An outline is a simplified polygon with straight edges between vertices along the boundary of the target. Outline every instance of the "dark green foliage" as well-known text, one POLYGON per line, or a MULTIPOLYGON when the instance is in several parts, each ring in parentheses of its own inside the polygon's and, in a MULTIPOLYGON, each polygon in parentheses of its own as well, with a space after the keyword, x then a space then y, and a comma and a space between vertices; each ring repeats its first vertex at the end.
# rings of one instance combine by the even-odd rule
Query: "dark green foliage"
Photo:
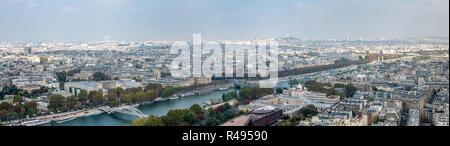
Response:
POLYGON ((290 86, 291 87, 293 87, 299 84, 301 84, 299 83, 301 82, 296 79, 292 79, 294 80, 289 80, 288 83, 290 86))
POLYGON ((222 96, 222 100, 225 102, 230 101, 228 100, 236 99, 238 95, 236 91, 230 91, 232 92, 224 93, 222 96))
POLYGON ((357 89, 354 85, 350 83, 351 84, 348 84, 345 88, 347 96, 348 97, 352 97, 357 90, 357 89))
POLYGON ((19 95, 19 93, 21 90, 17 88, 16 89, 16 85, 15 87, 14 85, 10 87, 8 86, 3 87, 2 91, 0 93, 0 99, 4 100, 3 99, 6 94, 7 95, 19 95))
POLYGON ((74 70, 71 70, 67 72, 66 71, 60 72, 56 72, 57 77, 59 82, 65 82, 67 81, 67 77, 73 76, 75 74, 80 73, 80 70, 78 69, 74 70))
POLYGON ((61 95, 51 95, 50 98, 49 104, 47 108, 48 108, 49 111, 60 111, 64 110, 65 98, 61 95))
POLYGON ((312 80, 305 82, 305 85, 308 89, 309 91, 313 91, 325 93, 328 95, 326 96, 333 95, 339 95, 342 97, 340 98, 352 97, 353 95, 357 90, 357 88, 350 83, 351 84, 346 85, 342 84, 338 84, 338 83, 334 85, 334 88, 330 88, 332 84, 328 83, 320 83, 312 80), (336 87, 340 88, 344 88, 346 92, 344 93, 346 94, 341 93, 337 93, 335 89, 336 87), (325 88, 326 87, 328 88, 325 88))
POLYGON ((175 95, 175 88, 171 86, 168 86, 164 88, 161 96, 164 97, 168 97, 173 95, 174 93, 175 95))
POLYGON ((0 120, 8 120, 12 118, 22 117, 28 115, 33 115, 37 113, 37 103, 33 101, 29 102, 26 102, 22 105, 21 103, 17 103, 14 105, 11 104, 7 102, 4 102, 0 103, 0 120))
POLYGON ((283 89, 281 88, 276 88, 276 93, 279 94, 283 94, 283 89))
POLYGON ((289 116, 287 121, 277 123, 277 126, 295 126, 299 124, 299 122, 308 118, 312 118, 312 116, 314 116, 318 114, 318 113, 314 105, 307 105, 295 113, 295 115, 289 118, 289 116))
POLYGON ((273 89, 269 88, 250 87, 249 87, 243 87, 240 91, 238 101, 253 100, 258 99, 258 98, 266 95, 273 94, 273 89))
POLYGON ((195 113, 191 112, 187 112, 184 116, 184 122, 191 124, 193 124, 198 121, 197 115, 195 113))
POLYGON ((346 59, 342 59, 341 60, 337 60, 334 64, 326 65, 313 66, 313 67, 298 68, 289 70, 280 71, 279 73, 279 77, 284 77, 288 76, 305 74, 310 73, 328 70, 345 67, 357 64, 365 63, 366 62, 354 61, 350 61, 346 59))
POLYGON ((100 72, 95 72, 93 75, 93 80, 98 81, 103 81, 108 79, 107 75, 105 73, 98 71, 100 72))

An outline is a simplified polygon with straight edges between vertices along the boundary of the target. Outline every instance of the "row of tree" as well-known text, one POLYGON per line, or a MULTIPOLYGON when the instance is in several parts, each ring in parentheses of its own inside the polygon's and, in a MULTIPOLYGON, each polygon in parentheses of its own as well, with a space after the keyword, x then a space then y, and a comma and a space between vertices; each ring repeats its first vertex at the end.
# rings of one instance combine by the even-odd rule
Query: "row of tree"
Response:
MULTIPOLYGON (((271 88, 267 88, 251 87, 243 87, 239 92, 233 91, 225 93, 223 93, 222 97, 222 101, 225 102, 229 101, 230 100, 235 99, 239 102, 236 104, 248 104, 250 101, 255 100, 266 95, 273 94, 274 92, 275 91, 271 88)), ((277 92, 280 94, 283 92, 279 93, 280 91, 277 92)), ((282 90, 281 88, 279 89, 282 90)))
POLYGON ((206 111, 197 104, 193 104, 190 108, 186 109, 182 109, 170 110, 167 114, 167 115, 159 117, 151 115, 145 118, 138 119, 133 122, 132 125, 135 126, 169 126, 188 125, 193 124, 200 120, 202 120, 206 118, 206 111))
POLYGON ((364 62, 356 61, 351 61, 346 59, 342 59, 340 60, 336 60, 334 64, 326 65, 320 65, 311 67, 299 68, 288 70, 279 71, 279 76, 282 77, 297 75, 305 74, 310 73, 318 72, 327 70, 340 68, 350 66, 356 64, 362 63, 364 62))
POLYGON ((8 102, 4 102, 0 103, 0 119, 1 121, 14 119, 19 117, 23 117, 27 115, 32 115, 37 114, 37 104, 35 101, 25 102, 24 104, 24 100, 22 96, 18 95, 17 95, 13 97, 13 104, 11 104, 8 102))
POLYGON ((0 100, 3 100, 6 94, 7 95, 16 95, 23 94, 23 91, 18 88, 17 87, 13 85, 13 86, 10 87, 8 86, 3 87, 1 92, 0 93, 0 100))
POLYGON ((199 123, 200 126, 217 126, 233 118, 247 113, 247 112, 235 110, 230 110, 232 106, 228 106, 228 108, 226 104, 225 105, 217 107, 216 109, 212 110, 208 108, 209 113, 215 113, 213 114, 209 114, 209 118, 206 120, 199 123), (219 112, 222 111, 224 112, 219 112))
POLYGON ((237 99, 238 95, 236 91, 235 90, 227 93, 223 93, 222 97, 222 101, 225 102, 226 102, 233 99, 237 99))
POLYGON ((241 104, 248 104, 250 101, 255 100, 259 98, 267 95, 275 93, 273 92, 275 91, 271 88, 267 88, 251 87, 243 87, 239 92, 239 97, 238 95, 237 99, 240 105, 241 104))
POLYGON ((318 92, 325 93, 328 95, 326 96, 333 95, 338 95, 342 98, 352 97, 357 90, 357 88, 352 84, 351 83, 347 84, 343 84, 337 83, 333 86, 329 83, 323 83, 317 82, 313 80, 308 80, 310 81, 306 81, 304 85, 308 88, 309 91, 314 91, 318 92), (336 88, 341 88, 345 89, 345 92, 338 92, 337 93, 336 88))
MULTIPOLYGON (((344 88, 345 90, 345 97, 351 97, 356 93, 357 89, 357 87, 356 87, 351 83, 347 84, 343 84, 338 83, 334 84, 334 88, 344 88)), ((342 95, 341 97, 343 97, 342 95)))
POLYGON ((175 89, 170 86, 164 88, 159 84, 150 83, 144 88, 140 87, 136 88, 130 88, 124 89, 120 87, 111 89, 105 94, 100 90, 87 92, 86 90, 81 90, 78 96, 72 96, 65 98, 61 95, 54 95, 50 96, 50 103, 47 108, 51 111, 65 111, 73 109, 73 108, 89 106, 94 106, 107 105, 111 107, 115 107, 119 106, 123 103, 132 104, 137 104, 149 101, 152 101, 158 97, 169 97, 175 93, 175 89))
POLYGON ((202 108, 197 104, 192 105, 189 109, 181 109, 171 110, 164 116, 159 117, 151 115, 145 118, 135 120, 132 124, 134 126, 187 126, 191 125, 212 126, 216 126, 230 119, 245 113, 243 111, 233 112, 226 112, 233 108, 230 104, 226 103, 226 104, 219 106, 215 108, 209 108, 206 110, 202 108))
POLYGON ((60 95, 56 95, 56 94, 50 96, 49 103, 47 107, 48 111, 52 112, 61 111, 67 111, 72 109, 75 108, 78 102, 77 97, 73 96, 68 97, 67 100, 64 96, 60 95))
POLYGON ((67 77, 72 76, 78 73, 80 73, 81 70, 77 69, 73 70, 72 70, 65 72, 67 71, 57 72, 56 71, 57 78, 59 82, 65 82, 67 81, 67 77))

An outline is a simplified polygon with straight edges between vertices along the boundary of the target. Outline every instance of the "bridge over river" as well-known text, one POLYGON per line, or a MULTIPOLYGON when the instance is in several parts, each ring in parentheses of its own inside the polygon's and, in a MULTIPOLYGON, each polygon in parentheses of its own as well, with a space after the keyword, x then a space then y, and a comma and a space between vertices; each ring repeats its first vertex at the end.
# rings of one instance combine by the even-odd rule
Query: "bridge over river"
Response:
POLYGON ((122 106, 120 107, 111 108, 109 107, 104 107, 98 108, 101 110, 109 114, 120 113, 130 115, 136 116, 140 118, 144 118, 148 116, 147 115, 143 113, 138 109, 132 106, 122 106))

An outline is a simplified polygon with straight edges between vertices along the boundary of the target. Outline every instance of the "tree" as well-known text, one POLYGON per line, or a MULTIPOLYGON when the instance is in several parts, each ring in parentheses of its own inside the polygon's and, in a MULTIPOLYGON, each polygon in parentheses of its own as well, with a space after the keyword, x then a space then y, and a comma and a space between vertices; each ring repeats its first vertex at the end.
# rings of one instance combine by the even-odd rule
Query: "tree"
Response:
POLYGON ((98 71, 99 72, 95 72, 93 75, 93 79, 96 81, 100 81, 107 80, 107 76, 102 72, 98 71))
POLYGON ((224 106, 226 110, 233 108, 232 107, 229 103, 225 103, 224 106))
POLYGON ((276 88, 276 93, 279 94, 283 94, 283 89, 281 88, 276 88))
POLYGON ((336 91, 335 88, 329 88, 329 89, 325 91, 326 95, 326 96, 335 95, 336 95, 336 91))
POLYGON ((147 118, 143 118, 137 119, 131 124, 134 126, 165 126, 162 120, 163 119, 152 115, 149 115, 147 118))
POLYGON ((13 103, 20 103, 24 101, 23 97, 19 95, 17 95, 13 97, 13 103))
POLYGON ((99 89, 93 97, 93 105, 95 106, 104 104, 105 100, 103 96, 103 93, 101 89, 99 89))
POLYGON ((10 86, 12 87, 7 86, 3 87, 2 91, 0 93, 0 97, 2 98, 6 95, 18 95, 20 90, 14 85, 10 86))
POLYGON ((197 116, 195 113, 191 112, 187 112, 184 116, 184 122, 186 122, 190 124, 192 124, 198 121, 197 116))
POLYGON ((148 118, 147 116, 147 121, 146 126, 165 126, 161 118, 156 117, 152 115, 151 114, 148 118))
POLYGON ((115 107, 120 106, 120 102, 117 97, 117 94, 114 92, 110 93, 109 92, 106 96, 105 94, 106 102, 108 105, 108 106, 113 107, 115 107))
POLYGON ((340 94, 339 92, 340 99, 344 99, 347 98, 347 94, 345 92, 341 92, 340 94))
POLYGON ((115 89, 117 95, 119 99, 121 99, 125 97, 125 92, 123 88, 119 87, 117 89, 116 87, 116 91, 115 89))
POLYGON ((154 90, 150 90, 145 92, 146 94, 147 99, 145 100, 153 100, 157 98, 158 96, 158 91, 154 90))
POLYGON ((56 95, 52 95, 51 94, 49 103, 48 108, 48 110, 51 111, 55 111, 62 110, 64 106, 65 100, 65 99, 62 95, 54 94, 56 95))
POLYGON ((188 109, 191 111, 197 114, 203 113, 202 112, 203 108, 200 108, 202 107, 198 104, 194 104, 188 109))
POLYGON ((164 125, 171 126, 176 126, 181 124, 184 120, 184 116, 187 111, 188 110, 183 110, 177 109, 179 110, 170 110, 167 115, 165 119, 163 119, 163 122, 166 124, 164 125))
POLYGON ((80 72, 82 70, 77 69, 75 70, 71 70, 67 72, 66 71, 60 72, 56 72, 57 77, 59 82, 62 83, 66 82, 67 78, 67 77, 72 76, 75 74, 80 72))
POLYGON ((300 82, 296 79, 292 79, 294 80, 289 80, 288 85, 289 83, 290 87, 293 87, 299 84, 300 82))
POLYGON ((132 94, 127 94, 126 93, 125 98, 126 103, 131 104, 133 104, 133 98, 134 98, 132 94))
POLYGON ((168 97, 173 95, 174 93, 175 95, 175 91, 174 87, 170 86, 166 86, 168 87, 165 87, 162 93, 162 97, 168 97))
POLYGON ((76 108, 74 107, 78 104, 77 103, 78 100, 76 96, 72 96, 68 97, 65 104, 67 109, 70 110, 74 108, 76 108))
POLYGON ((258 99, 258 98, 266 95, 273 94, 273 92, 274 92, 272 88, 268 88, 250 87, 243 87, 239 92, 239 96, 238 101, 253 100, 258 99))
POLYGON ((148 86, 145 87, 145 91, 149 90, 162 89, 162 85, 160 84, 154 83, 150 83, 146 85, 148 86))
POLYGON ((214 109, 210 107, 210 108, 207 109, 209 116, 214 116, 215 114, 215 109, 214 109))
POLYGON ((238 96, 236 91, 230 91, 232 92, 225 93, 222 95, 222 99, 224 102, 234 99, 238 98, 236 97, 238 96))
POLYGON ((340 83, 336 83, 335 85, 334 83, 334 88, 345 88, 347 86, 345 85, 340 83))
POLYGON ((37 113, 37 103, 35 101, 32 101, 24 103, 23 107, 25 107, 26 111, 26 115, 32 115, 37 113))
POLYGON ((347 95, 347 97, 353 97, 354 94, 357 90, 358 89, 354 86, 352 85, 354 84, 349 83, 345 88, 347 95))
POLYGON ((208 119, 207 125, 212 126, 217 126, 222 123, 221 121, 214 117, 212 118, 209 120, 208 119))
POLYGON ((0 110, 4 110, 11 111, 12 107, 13 106, 9 103, 7 102, 3 102, 1 103, 0 104, 0 110))
POLYGON ((136 120, 132 122, 132 126, 145 126, 147 121, 147 120, 143 118, 140 118, 136 119, 136 120))
POLYGON ((217 103, 216 99, 212 98, 210 100, 211 105, 212 104, 216 104, 217 103))
POLYGON ((199 120, 203 120, 206 119, 205 115, 203 114, 198 114, 197 117, 199 120))
POLYGON ((81 105, 85 105, 87 103, 88 99, 88 92, 87 91, 82 89, 82 91, 81 89, 79 95, 78 93, 78 98, 81 105))
POLYGON ((0 121, 7 120, 8 116, 8 114, 9 112, 5 110, 0 110, 0 121))
POLYGON ((223 112, 227 110, 228 109, 224 106, 226 105, 221 105, 215 108, 215 113, 218 114, 223 112))
POLYGON ((311 115, 312 116, 316 115, 318 113, 314 105, 308 105, 304 107, 299 110, 299 113, 301 117, 306 117, 311 115))
POLYGON ((94 97, 97 93, 97 91, 90 91, 88 95, 88 98, 89 102, 93 101, 94 99, 94 97))
POLYGON ((373 86, 371 87, 373 91, 379 91, 379 89, 377 87, 373 86))

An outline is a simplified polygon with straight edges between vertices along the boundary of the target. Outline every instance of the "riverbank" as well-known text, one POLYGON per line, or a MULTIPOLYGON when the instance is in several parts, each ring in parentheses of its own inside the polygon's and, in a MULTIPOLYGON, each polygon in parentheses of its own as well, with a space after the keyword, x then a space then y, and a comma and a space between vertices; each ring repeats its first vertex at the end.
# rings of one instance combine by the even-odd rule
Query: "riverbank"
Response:
MULTIPOLYGON (((67 112, 61 113, 57 113, 49 115, 45 115, 26 119, 21 119, 8 121, 0 122, 0 125, 5 126, 27 126, 29 125, 34 126, 46 124, 53 122, 63 123, 83 117, 87 117, 91 116, 105 113, 97 108, 95 109, 87 109, 67 112)), ((192 96, 198 96, 208 94, 217 91, 221 90, 222 87, 231 88, 235 85, 228 83, 225 84, 215 85, 203 87, 191 90, 192 91, 181 92, 172 96, 168 98, 158 98, 153 101, 149 101, 139 104, 139 106, 145 106, 153 104, 156 102, 164 102, 173 100, 177 100, 181 98, 192 96)))
POLYGON ((1 125, 6 126, 37 126, 50 123, 51 122, 62 122, 77 119, 75 118, 85 117, 93 115, 96 115, 104 113, 104 112, 98 109, 84 109, 86 110, 81 110, 66 112, 40 116, 26 119, 21 119, 9 121, 1 122, 1 125))
MULTIPOLYGON (((229 92, 235 89, 228 89, 226 90, 219 90, 206 94, 190 96, 185 96, 187 97, 171 100, 162 101, 158 102, 154 102, 150 104, 142 105, 135 107, 147 115, 162 116, 166 115, 170 110, 188 108, 194 104, 201 104, 211 100, 212 99, 221 99, 223 93, 229 92)), ((127 115, 119 113, 113 114, 108 114, 104 113, 99 115, 86 117, 81 117, 71 121, 63 123, 58 124, 58 123, 45 124, 44 126, 122 126, 131 125, 132 122, 138 118, 137 116, 127 115)))

